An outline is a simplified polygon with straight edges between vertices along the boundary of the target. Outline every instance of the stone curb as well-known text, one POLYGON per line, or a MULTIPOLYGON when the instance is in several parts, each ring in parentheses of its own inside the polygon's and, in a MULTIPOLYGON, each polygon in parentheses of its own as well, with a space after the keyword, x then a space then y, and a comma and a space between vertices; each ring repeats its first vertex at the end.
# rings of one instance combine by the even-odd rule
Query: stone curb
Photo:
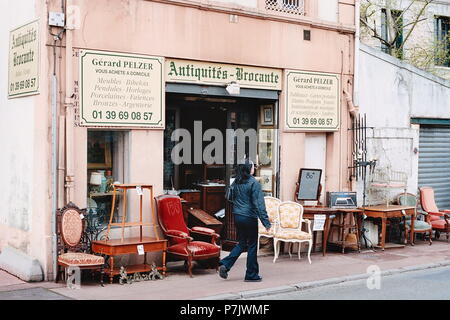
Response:
MULTIPOLYGON (((370 274, 358 274, 356 275, 338 277, 315 281, 307 282, 303 282, 295 284, 276 287, 245 291, 234 293, 220 294, 197 299, 195 300, 237 300, 250 298, 254 298, 262 296, 293 292, 337 284, 345 282, 367 279, 370 274)), ((381 272, 381 276, 386 276, 403 273, 441 267, 450 266, 450 260, 445 260, 445 261, 414 266, 410 266, 386 270, 381 272)))

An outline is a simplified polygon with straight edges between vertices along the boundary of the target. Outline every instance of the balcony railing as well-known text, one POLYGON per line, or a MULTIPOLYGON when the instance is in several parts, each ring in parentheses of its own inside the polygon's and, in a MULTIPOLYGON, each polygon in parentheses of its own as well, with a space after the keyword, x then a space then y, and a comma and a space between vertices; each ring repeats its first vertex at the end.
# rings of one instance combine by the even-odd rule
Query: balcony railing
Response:
POLYGON ((299 15, 305 15, 305 9, 304 0, 265 0, 265 5, 266 10, 274 11, 284 13, 299 15))

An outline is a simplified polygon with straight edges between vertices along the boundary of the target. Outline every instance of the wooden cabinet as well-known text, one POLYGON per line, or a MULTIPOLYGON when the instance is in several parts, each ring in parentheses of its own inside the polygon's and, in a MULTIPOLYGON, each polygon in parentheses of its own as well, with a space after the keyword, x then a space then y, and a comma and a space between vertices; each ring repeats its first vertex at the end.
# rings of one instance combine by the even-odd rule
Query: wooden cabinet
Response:
POLYGON ((182 200, 182 205, 183 215, 186 225, 188 222, 188 209, 193 208, 198 210, 201 206, 201 192, 198 190, 188 190, 184 191, 181 191, 179 195, 182 200))
POLYGON ((201 192, 201 209, 212 215, 214 215, 218 211, 225 208, 225 185, 219 184, 207 185, 199 184, 198 187, 201 192))

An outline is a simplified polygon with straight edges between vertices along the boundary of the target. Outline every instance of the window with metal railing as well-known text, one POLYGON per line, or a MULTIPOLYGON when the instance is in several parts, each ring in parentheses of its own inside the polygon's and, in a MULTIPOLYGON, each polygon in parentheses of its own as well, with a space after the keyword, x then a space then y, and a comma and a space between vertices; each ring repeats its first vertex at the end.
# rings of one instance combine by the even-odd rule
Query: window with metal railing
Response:
POLYGON ((298 15, 305 15, 305 0, 266 0, 266 9, 269 10, 285 13, 293 14, 298 15))

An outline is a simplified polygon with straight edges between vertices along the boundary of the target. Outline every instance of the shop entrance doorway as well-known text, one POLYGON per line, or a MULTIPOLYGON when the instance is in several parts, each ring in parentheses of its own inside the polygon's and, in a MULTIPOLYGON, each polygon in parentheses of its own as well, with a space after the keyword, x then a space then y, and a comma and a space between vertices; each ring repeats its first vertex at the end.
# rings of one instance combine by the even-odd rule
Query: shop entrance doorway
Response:
POLYGON ((224 249, 233 247, 237 238, 232 217, 230 213, 231 209, 225 200, 225 191, 233 176, 238 157, 246 156, 252 159, 257 165, 255 176, 261 183, 265 195, 277 196, 278 149, 277 134, 276 101, 267 99, 192 95, 175 93, 166 93, 166 128, 164 134, 164 188, 167 193, 176 193, 189 202, 189 206, 202 209, 222 222, 222 245, 224 249))

